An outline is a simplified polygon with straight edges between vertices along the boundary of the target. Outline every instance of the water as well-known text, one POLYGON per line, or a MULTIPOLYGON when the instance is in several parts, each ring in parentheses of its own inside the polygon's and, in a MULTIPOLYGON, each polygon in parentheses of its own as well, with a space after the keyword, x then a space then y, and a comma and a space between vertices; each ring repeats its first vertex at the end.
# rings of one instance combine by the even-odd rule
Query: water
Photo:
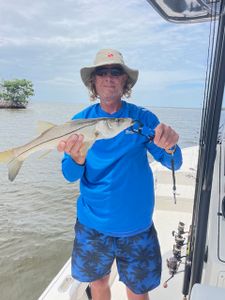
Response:
MULTIPOLYGON (((79 191, 77 183, 73 184, 68 183, 63 179, 60 169, 61 156, 55 151, 42 159, 39 159, 40 153, 34 155, 25 162, 16 180, 12 183, 7 180, 7 165, 0 165, 0 176, 1 180, 0 191, 0 281, 1 300, 36 300, 51 280, 67 260, 71 252, 73 240, 73 227, 76 214, 75 203, 79 191)), ((0 150, 20 145, 27 142, 37 134, 36 128, 38 120, 45 120, 59 124, 71 118, 73 114, 80 110, 84 105, 65 104, 55 103, 36 103, 31 105, 25 110, 0 110, 0 150)), ((199 127, 201 115, 201 111, 197 109, 151 108, 159 117, 163 123, 169 124, 179 132, 181 147, 196 145, 199 137, 199 127)))

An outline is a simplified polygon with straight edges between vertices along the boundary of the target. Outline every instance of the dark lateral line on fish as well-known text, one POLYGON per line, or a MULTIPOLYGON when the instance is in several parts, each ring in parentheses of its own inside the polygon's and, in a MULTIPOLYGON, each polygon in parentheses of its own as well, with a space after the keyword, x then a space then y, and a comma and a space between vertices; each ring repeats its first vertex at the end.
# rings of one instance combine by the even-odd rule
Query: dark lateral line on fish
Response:
MULTIPOLYGON (((77 129, 70 132, 66 134, 53 138, 48 140, 48 142, 51 141, 53 141, 59 138, 61 138, 65 136, 66 135, 72 134, 73 133, 79 130, 87 127, 90 126, 90 122, 84 126, 77 128, 77 129)), ((34 146, 19 154, 16 158, 18 158, 19 157, 30 150, 41 145, 46 143, 47 141, 45 141, 43 142, 38 144, 34 146)), ((13 161, 15 158, 13 158, 9 163, 13 161)), ((98 122, 96 121, 94 124, 95 124, 98 122)))

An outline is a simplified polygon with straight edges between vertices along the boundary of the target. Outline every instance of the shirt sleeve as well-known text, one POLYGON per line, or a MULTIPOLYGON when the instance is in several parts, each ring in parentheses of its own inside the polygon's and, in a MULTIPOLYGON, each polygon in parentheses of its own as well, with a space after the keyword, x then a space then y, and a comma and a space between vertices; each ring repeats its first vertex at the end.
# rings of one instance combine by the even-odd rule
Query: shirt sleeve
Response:
POLYGON ((64 178, 70 182, 74 182, 82 177, 85 167, 85 163, 84 165, 80 165, 75 162, 71 157, 71 156, 65 153, 62 162, 62 171, 64 178))
MULTIPOLYGON (((146 145, 147 149, 151 154, 155 160, 159 162, 166 167, 170 169, 172 168, 171 160, 173 157, 174 162, 174 166, 175 170, 179 169, 181 167, 182 163, 182 153, 180 148, 177 144, 175 152, 172 154, 167 153, 164 149, 161 148, 154 144, 154 141, 151 142, 147 141, 146 145)), ((159 119, 153 113, 148 111, 147 113, 146 110, 142 118, 146 126, 151 129, 155 129, 160 123, 159 119)))
POLYGON ((156 161, 160 162, 161 164, 170 169, 172 168, 171 160, 173 159, 174 161, 174 169, 177 170, 181 167, 182 163, 182 153, 180 148, 177 144, 175 152, 172 154, 167 153, 165 150, 155 145, 154 142, 147 144, 147 148, 148 150, 156 161))

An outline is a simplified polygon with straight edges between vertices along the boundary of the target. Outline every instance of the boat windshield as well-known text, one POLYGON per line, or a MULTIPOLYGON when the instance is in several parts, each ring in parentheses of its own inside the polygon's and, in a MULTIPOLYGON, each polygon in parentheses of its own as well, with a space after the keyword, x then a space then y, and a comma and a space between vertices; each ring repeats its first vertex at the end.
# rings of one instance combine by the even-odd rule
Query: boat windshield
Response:
POLYGON ((168 21, 179 23, 190 23, 207 21, 219 15, 219 8, 222 0, 147 0, 160 15, 168 21))

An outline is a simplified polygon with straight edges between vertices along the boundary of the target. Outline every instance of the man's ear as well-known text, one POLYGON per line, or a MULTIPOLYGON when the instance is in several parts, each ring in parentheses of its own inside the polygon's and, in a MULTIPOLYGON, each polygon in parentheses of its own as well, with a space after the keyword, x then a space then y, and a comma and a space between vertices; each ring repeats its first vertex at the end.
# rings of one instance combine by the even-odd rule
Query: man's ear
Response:
POLYGON ((124 87, 127 83, 128 85, 128 75, 127 74, 123 74, 124 83, 124 87))
POLYGON ((96 84, 95 83, 96 78, 94 74, 92 74, 90 79, 90 83, 96 84))

